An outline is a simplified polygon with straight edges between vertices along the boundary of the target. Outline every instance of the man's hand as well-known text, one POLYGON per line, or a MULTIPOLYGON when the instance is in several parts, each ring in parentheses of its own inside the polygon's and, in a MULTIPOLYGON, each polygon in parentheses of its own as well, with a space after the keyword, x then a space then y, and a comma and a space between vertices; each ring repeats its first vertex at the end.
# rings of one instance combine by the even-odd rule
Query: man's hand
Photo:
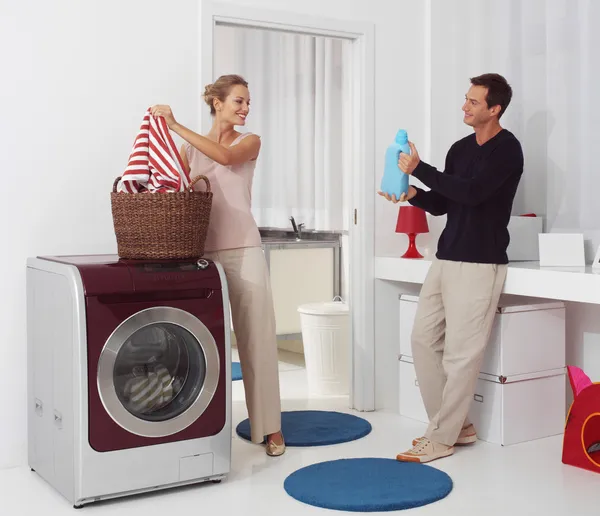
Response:
POLYGON ((394 193, 391 197, 389 194, 379 191, 378 192, 379 195, 394 203, 395 204, 399 202, 405 202, 410 200, 417 194, 417 190, 413 186, 409 186, 408 193, 402 193, 399 199, 397 199, 394 193))
POLYGON ((410 155, 404 153, 400 153, 399 157, 398 166, 404 173, 409 175, 412 174, 415 169, 420 162, 420 158, 417 150, 413 143, 409 141, 409 144, 411 151, 410 155))

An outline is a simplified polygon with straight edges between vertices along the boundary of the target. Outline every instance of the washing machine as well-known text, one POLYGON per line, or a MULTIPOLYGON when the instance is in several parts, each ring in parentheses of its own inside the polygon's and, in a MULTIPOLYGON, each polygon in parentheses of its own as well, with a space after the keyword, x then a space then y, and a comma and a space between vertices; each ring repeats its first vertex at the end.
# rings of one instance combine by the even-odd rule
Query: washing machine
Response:
POLYGON ((220 264, 207 260, 155 262, 119 260, 115 255, 30 258, 27 263, 28 396, 28 455, 30 466, 76 507, 100 500, 207 481, 219 482, 230 472, 231 444, 231 370, 229 301, 225 276, 220 264))

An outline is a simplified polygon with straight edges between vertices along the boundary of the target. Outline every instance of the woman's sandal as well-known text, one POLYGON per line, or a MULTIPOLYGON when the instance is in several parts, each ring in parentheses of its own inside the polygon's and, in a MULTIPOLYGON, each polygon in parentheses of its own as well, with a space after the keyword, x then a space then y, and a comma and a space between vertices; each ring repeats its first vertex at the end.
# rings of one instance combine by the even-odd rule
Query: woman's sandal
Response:
POLYGON ((285 452, 286 446, 282 435, 282 444, 277 444, 271 440, 267 439, 266 447, 266 451, 267 455, 275 457, 281 455, 285 452))

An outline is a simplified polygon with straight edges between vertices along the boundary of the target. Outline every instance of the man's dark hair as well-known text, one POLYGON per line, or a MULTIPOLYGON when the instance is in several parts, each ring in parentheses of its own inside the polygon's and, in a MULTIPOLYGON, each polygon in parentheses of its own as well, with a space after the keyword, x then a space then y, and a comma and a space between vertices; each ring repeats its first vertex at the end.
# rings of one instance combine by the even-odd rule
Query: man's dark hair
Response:
POLYGON ((486 101, 489 109, 499 104, 501 109, 498 118, 499 120, 510 103, 512 96, 512 89, 504 77, 498 74, 492 73, 488 73, 470 79, 472 85, 477 86, 481 86, 487 88, 487 92, 486 101))

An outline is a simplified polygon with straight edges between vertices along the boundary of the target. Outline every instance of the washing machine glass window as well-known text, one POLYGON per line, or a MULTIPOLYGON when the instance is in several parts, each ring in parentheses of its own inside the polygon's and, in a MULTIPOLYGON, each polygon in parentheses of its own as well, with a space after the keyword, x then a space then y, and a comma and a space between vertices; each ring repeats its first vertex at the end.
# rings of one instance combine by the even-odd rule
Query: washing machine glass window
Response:
POLYGON ((185 311, 166 307, 157 307, 138 312, 123 322, 108 339, 101 354, 98 369, 98 387, 104 407, 116 423, 134 434, 150 437, 161 437, 179 432, 194 422, 206 409, 212 399, 218 383, 220 368, 220 361, 215 341, 211 333, 199 319, 185 311))
POLYGON ((117 396, 126 409, 136 417, 149 421, 164 421, 180 415, 194 402, 204 382, 206 371, 204 354, 195 337, 186 329, 171 323, 156 323, 141 328, 128 338, 119 351, 115 360, 113 380, 117 396))

